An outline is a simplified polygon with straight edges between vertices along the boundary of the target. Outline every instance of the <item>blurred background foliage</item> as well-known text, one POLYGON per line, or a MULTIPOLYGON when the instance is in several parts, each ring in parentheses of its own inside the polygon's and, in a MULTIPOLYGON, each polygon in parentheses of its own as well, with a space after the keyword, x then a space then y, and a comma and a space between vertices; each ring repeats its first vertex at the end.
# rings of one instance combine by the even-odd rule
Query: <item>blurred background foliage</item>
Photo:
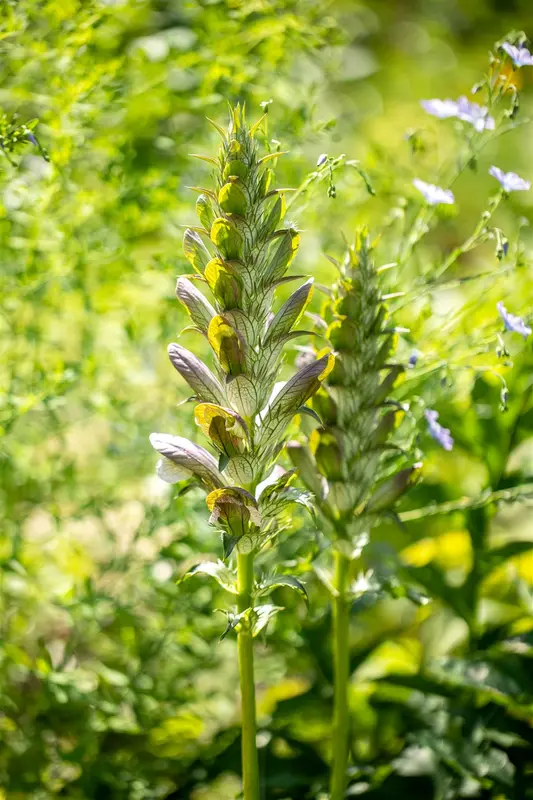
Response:
MULTIPOLYGON (((1 82, 0 239, 2 269, 0 439, 0 627, 0 796, 8 800, 144 800, 150 798, 230 799, 239 796, 239 720, 235 644, 230 637, 218 643, 225 619, 211 610, 228 602, 214 587, 195 579, 178 588, 176 579, 204 555, 219 555, 219 542, 207 525, 202 496, 194 492, 179 498, 154 476, 154 458, 146 436, 155 429, 196 437, 184 389, 166 360, 165 347, 187 323, 173 292, 176 275, 190 270, 181 253, 182 226, 194 219, 192 185, 201 185, 207 171, 189 153, 213 153, 218 144, 206 115, 225 125, 227 101, 246 100, 250 117, 269 111, 264 146, 291 151, 278 168, 280 185, 303 186, 290 210, 303 232, 297 272, 311 272, 325 285, 334 281, 334 269, 322 254, 340 255, 357 224, 388 225, 381 252, 384 263, 396 258, 397 228, 412 210, 414 175, 432 181, 445 155, 454 153, 453 129, 436 125, 419 107, 420 98, 465 94, 486 68, 488 49, 511 28, 533 33, 533 8, 528 0, 325 2, 318 0, 4 0, 0 21, 1 82), (341 159, 333 175, 336 198, 328 197, 328 171, 314 174, 317 156, 324 152, 341 159), (377 192, 370 196, 358 171, 344 161, 360 160, 377 192)), ((428 604, 375 596, 354 604, 352 650, 353 773, 348 797, 533 798, 533 540, 528 492, 515 489, 533 479, 532 345, 510 337, 508 367, 496 358, 497 299, 526 316, 531 298, 531 194, 512 195, 498 212, 497 223, 508 235, 517 268, 407 303, 397 317, 412 329, 403 347, 417 347, 424 391, 457 441, 453 453, 440 452, 421 429, 425 477, 403 506, 404 528, 386 524, 375 532, 377 554, 401 553, 400 577, 431 598, 428 604), (509 383, 508 412, 499 412, 501 384, 497 372, 509 383), (482 505, 486 490, 499 492, 500 504, 482 505), (462 509, 463 497, 480 497, 479 508, 462 509), (431 504, 449 502, 449 514, 436 513, 431 504)), ((327 595, 311 568, 315 532, 301 516, 275 558, 308 581, 311 611, 279 589, 277 600, 286 607, 258 648, 257 672, 264 800, 318 798, 326 785, 331 704, 327 595)), ((492 162, 531 178, 532 128, 524 125, 491 145, 454 186, 457 200, 398 280, 409 290, 413 280, 469 235, 494 188, 486 171, 492 162)), ((500 269, 491 242, 463 256, 451 277, 500 269)), ((524 117, 531 111, 532 71, 519 72, 524 117)))

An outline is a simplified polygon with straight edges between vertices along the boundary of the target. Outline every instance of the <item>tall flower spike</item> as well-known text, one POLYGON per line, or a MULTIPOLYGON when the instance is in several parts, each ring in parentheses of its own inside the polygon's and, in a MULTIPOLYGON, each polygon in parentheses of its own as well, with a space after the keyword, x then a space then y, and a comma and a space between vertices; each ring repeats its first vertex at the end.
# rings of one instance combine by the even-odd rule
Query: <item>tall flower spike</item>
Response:
POLYGON ((289 453, 305 484, 313 492, 324 523, 333 541, 335 569, 332 578, 334 681, 334 710, 330 799, 341 800, 345 797, 349 726, 348 709, 349 652, 348 648, 350 608, 353 600, 351 568, 368 540, 371 528, 381 515, 390 513, 395 503, 418 477, 422 465, 409 460, 404 452, 390 440, 403 414, 403 407, 390 399, 390 393, 405 368, 394 362, 397 334, 387 321, 387 313, 368 235, 363 230, 339 267, 340 277, 323 312, 330 323, 327 335, 336 353, 335 365, 325 384, 313 398, 311 405, 323 423, 310 434, 307 446, 297 442, 290 443, 289 453))
MULTIPOLYGON (((311 279, 298 287, 274 314, 275 289, 287 281, 286 273, 298 249, 299 234, 292 226, 284 226, 285 201, 283 191, 273 188, 273 166, 281 153, 271 153, 260 157, 254 135, 260 123, 248 129, 243 110, 239 105, 232 111, 227 132, 215 124, 224 139, 217 160, 200 157, 217 166, 212 187, 200 190, 196 205, 200 226, 185 230, 184 253, 196 274, 194 283, 186 275, 178 278, 176 293, 189 315, 193 326, 210 344, 216 364, 214 372, 194 354, 177 343, 169 345, 170 362, 189 385, 197 402, 195 421, 216 455, 182 438, 154 433, 150 440, 162 457, 157 472, 165 481, 196 480, 206 491, 211 524, 222 532, 224 558, 236 552, 237 572, 200 565, 194 573, 213 577, 236 594, 239 602, 227 628, 237 630, 243 713, 243 787, 245 800, 259 800, 259 789, 256 745, 252 639, 279 608, 271 605, 254 606, 254 597, 268 593, 263 585, 258 586, 254 577, 254 554, 287 525, 287 508, 294 503, 310 506, 310 494, 291 485, 295 471, 270 474, 283 447, 287 427, 320 386, 333 367, 334 357, 329 351, 301 369, 280 388, 277 382, 285 343, 308 332, 295 330, 314 291, 311 279), (212 294, 209 301, 201 289, 212 294)), ((291 575, 290 585, 305 595, 304 587, 291 575)), ((277 585, 275 577, 267 583, 269 592, 277 585)))

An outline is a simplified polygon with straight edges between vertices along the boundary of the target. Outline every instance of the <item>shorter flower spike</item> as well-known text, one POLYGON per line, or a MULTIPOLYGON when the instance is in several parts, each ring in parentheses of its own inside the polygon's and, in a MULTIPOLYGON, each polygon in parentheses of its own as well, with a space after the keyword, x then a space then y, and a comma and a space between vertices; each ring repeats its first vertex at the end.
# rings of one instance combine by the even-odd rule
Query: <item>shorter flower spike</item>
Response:
POLYGON ((423 181, 417 178, 413 179, 413 185, 420 191, 429 205, 448 204, 453 204, 455 200, 453 193, 449 190, 445 190, 435 185, 423 181))
POLYGON ((438 423, 437 420, 439 416, 438 411, 427 409, 424 413, 428 426, 429 433, 436 442, 445 450, 450 451, 453 449, 454 442, 449 429, 445 428, 438 423))
POLYGON ((501 45, 501 49, 504 50, 511 59, 515 67, 520 68, 524 66, 533 66, 533 55, 525 46, 518 47, 507 42, 501 45))
POLYGON ((497 309, 503 321, 506 330, 520 334, 526 339, 532 332, 531 328, 527 326, 521 318, 507 311, 502 301, 497 303, 497 309))
POLYGON ((505 192, 522 191, 528 191, 531 187, 531 182, 522 178, 513 172, 505 172, 494 165, 489 168, 489 174, 498 180, 505 192))

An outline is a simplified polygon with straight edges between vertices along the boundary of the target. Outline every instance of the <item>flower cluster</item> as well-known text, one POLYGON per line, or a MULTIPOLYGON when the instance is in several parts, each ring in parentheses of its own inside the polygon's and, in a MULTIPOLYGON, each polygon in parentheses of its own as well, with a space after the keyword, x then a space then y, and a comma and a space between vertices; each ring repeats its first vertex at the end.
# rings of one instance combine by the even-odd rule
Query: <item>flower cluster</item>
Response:
POLYGON ((299 235, 295 228, 282 226, 286 206, 283 192, 273 188, 272 162, 281 154, 277 152, 260 157, 254 135, 258 127, 247 128, 242 108, 236 106, 227 133, 220 128, 223 142, 218 160, 203 157, 216 167, 215 187, 201 190, 196 205, 201 226, 187 229, 184 236, 184 253, 197 274, 178 278, 177 295, 190 316, 193 328, 209 341, 216 363, 215 373, 191 351, 176 343, 168 346, 171 363, 189 385, 197 402, 194 420, 211 445, 212 452, 181 437, 157 433, 151 435, 151 443, 162 457, 157 470, 162 479, 173 483, 189 477, 208 491, 207 501, 212 523, 222 531, 226 558, 236 546, 241 553, 257 550, 278 531, 287 506, 294 502, 307 502, 307 495, 289 486, 294 476, 285 472, 266 485, 263 480, 283 447, 286 427, 320 386, 333 365, 333 356, 327 351, 282 385, 276 384, 285 343, 304 333, 295 329, 314 291, 311 280, 301 285, 274 314, 272 308, 276 288, 290 280, 285 274, 298 249, 299 235), (211 291, 212 301, 197 287, 211 291))

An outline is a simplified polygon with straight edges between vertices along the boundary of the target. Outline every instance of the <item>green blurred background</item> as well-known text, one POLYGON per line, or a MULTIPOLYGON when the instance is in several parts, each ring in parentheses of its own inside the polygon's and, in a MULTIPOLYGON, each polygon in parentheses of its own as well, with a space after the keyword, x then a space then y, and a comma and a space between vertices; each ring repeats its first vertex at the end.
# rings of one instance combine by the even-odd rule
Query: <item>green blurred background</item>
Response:
MULTIPOLYGON (((465 94, 485 70, 491 45, 513 28, 533 33, 531 0, 324 2, 317 0, 174 0, 4 0, 0 14, 0 106, 9 118, 40 119, 36 132, 51 160, 47 162, 30 143, 0 162, 0 229, 2 308, 0 319, 0 613, 0 797, 4 800, 142 800, 149 798, 230 800, 240 793, 238 685, 235 642, 219 642, 227 598, 200 580, 176 587, 176 579, 203 556, 220 554, 218 537, 207 525, 203 496, 195 492, 181 498, 156 478, 148 434, 157 429, 196 437, 186 389, 167 361, 166 348, 187 322, 174 293, 176 275, 190 271, 181 251, 182 226, 194 220, 194 196, 186 187, 208 181, 208 170, 189 153, 215 153, 218 137, 204 118, 226 124, 227 103, 245 99, 251 119, 268 110, 268 136, 289 151, 278 169, 278 184, 297 187, 313 172, 320 153, 360 160, 378 190, 372 198, 356 170, 345 165, 335 172, 336 199, 327 196, 327 180, 314 180, 292 205, 291 216, 303 230, 297 269, 331 285, 335 273, 323 252, 339 255, 359 223, 379 228, 403 195, 413 199, 412 177, 433 180, 444 154, 453 152, 451 129, 425 116, 419 99, 465 94), (412 153, 412 135, 417 129, 428 150, 412 153)), ((421 608, 402 598, 354 611, 352 708, 354 769, 350 796, 444 798, 526 798, 533 785, 531 762, 533 687, 529 634, 533 604, 533 538, 530 507, 522 501, 499 510, 412 517, 402 532, 390 524, 375 532, 381 546, 405 551, 411 578, 435 599, 421 608)), ((458 442, 451 455, 425 440, 424 479, 404 510, 522 484, 533 477, 532 348, 510 340, 514 366, 503 369, 511 389, 508 414, 497 412, 500 384, 493 374, 477 370, 469 351, 499 330, 494 305, 502 297, 515 312, 528 312, 532 286, 528 224, 533 218, 532 195, 513 195, 497 219, 513 243, 522 225, 524 248, 518 269, 402 312, 412 330, 411 341, 431 363, 444 360, 427 391, 458 442), (445 369, 452 349, 456 367, 445 369), (463 307, 452 327, 444 325, 463 307)), ((264 800, 318 798, 326 783, 331 705, 327 596, 309 568, 313 527, 302 515, 276 557, 308 581, 311 611, 279 589, 278 601, 287 608, 258 647, 257 669, 260 737, 264 800)), ((456 185, 457 214, 445 216, 418 256, 417 271, 471 232, 494 185, 486 170, 493 163, 532 178, 533 128, 524 125, 492 145, 456 185)), ((493 246, 484 246, 461 261, 456 275, 497 268, 493 246)), ((532 68, 519 72, 524 117, 532 109, 532 68)), ((385 236, 383 262, 395 255, 385 236)), ((183 344, 197 348, 197 339, 186 333, 183 344)), ((496 362, 493 350, 479 364, 496 362)))

